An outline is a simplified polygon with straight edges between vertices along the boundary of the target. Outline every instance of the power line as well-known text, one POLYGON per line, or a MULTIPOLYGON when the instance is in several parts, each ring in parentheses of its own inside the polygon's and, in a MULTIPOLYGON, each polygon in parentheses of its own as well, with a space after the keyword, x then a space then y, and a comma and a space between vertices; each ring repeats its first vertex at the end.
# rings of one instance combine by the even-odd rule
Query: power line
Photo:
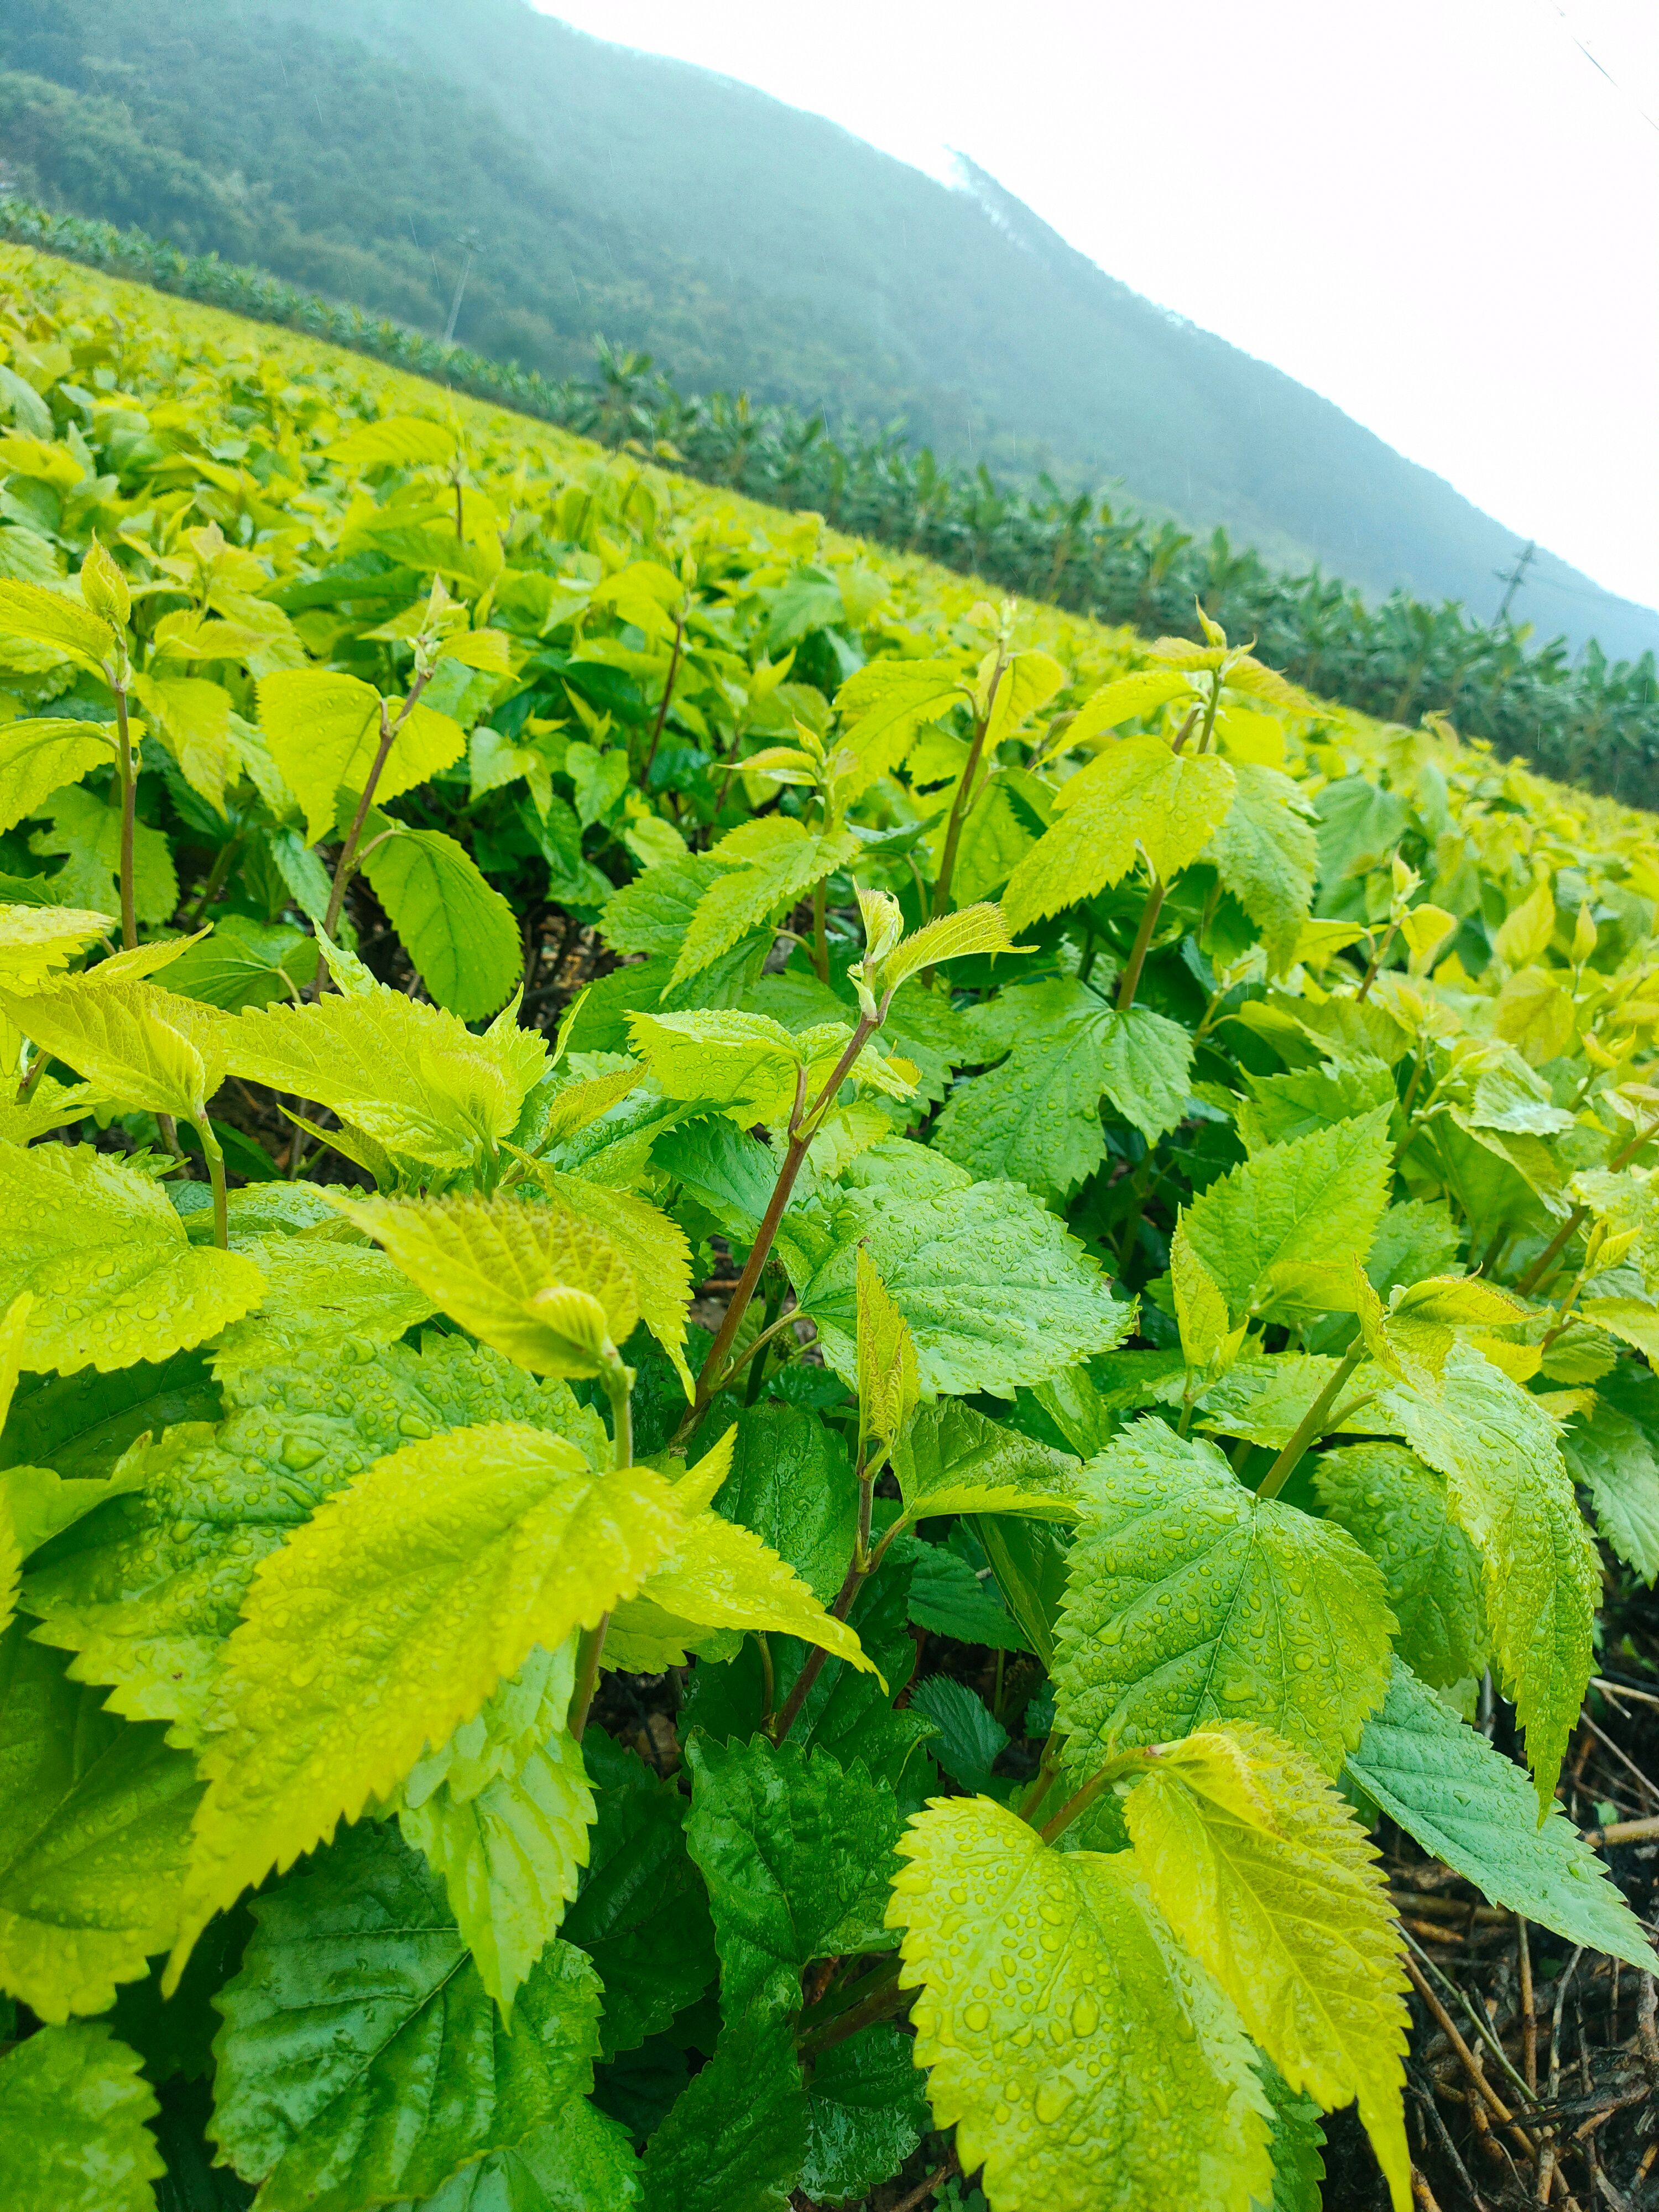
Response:
POLYGON ((1504 595, 1494 619, 1494 623, 1502 623, 1507 617, 1513 599, 1536 555, 1537 547, 1535 540, 1529 541, 1520 555, 1512 570, 1504 577, 1498 572, 1505 585, 1504 595))
POLYGON ((1560 0, 1547 0, 1574 44, 1613 89, 1626 98, 1650 128, 1659 134, 1659 123, 1606 67, 1590 48, 1577 34, 1560 0))

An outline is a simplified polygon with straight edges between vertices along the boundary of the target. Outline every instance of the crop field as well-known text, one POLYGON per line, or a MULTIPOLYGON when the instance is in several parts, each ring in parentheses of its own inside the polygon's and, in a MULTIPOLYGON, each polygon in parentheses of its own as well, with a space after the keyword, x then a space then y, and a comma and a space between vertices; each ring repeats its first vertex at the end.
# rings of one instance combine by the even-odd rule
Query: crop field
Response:
POLYGON ((1206 617, 1157 641, 1018 599, 302 337, 0 248, 0 2142, 5 2212, 1191 2212, 1648 2202, 1656 2018, 1650 1709, 1659 1712, 1659 1335, 1657 823, 1541 780, 1439 724, 1408 731, 1311 697, 1206 617))

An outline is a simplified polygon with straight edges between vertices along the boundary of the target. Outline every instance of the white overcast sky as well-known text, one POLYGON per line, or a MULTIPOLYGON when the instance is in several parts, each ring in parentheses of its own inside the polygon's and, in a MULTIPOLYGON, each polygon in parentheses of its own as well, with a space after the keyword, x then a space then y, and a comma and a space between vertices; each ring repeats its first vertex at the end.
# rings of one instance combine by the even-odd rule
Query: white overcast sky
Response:
POLYGON ((966 152, 1112 276, 1310 386, 1520 533, 1537 538, 1611 589, 1659 606, 1659 0, 532 0, 544 11, 614 42, 694 62, 823 115, 898 158, 945 178, 952 147, 966 152))

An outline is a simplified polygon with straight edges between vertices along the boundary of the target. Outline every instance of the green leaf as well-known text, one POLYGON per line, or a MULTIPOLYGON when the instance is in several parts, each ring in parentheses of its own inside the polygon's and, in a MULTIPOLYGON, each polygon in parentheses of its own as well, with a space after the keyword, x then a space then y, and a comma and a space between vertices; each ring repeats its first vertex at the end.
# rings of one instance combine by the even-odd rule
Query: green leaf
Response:
POLYGON ((317 972, 318 950, 315 939, 290 924, 266 925, 236 913, 220 919, 211 936, 191 945, 167 971, 169 989, 230 1012, 289 999, 310 984, 317 972))
MULTIPOLYGON (((118 910, 122 822, 118 788, 112 781, 104 797, 77 787, 64 787, 37 809, 52 826, 31 835, 30 851, 43 857, 64 856, 67 864, 50 878, 53 901, 82 909, 118 910)), ((132 880, 136 919, 149 929, 163 927, 178 907, 179 894, 177 875, 166 835, 140 820, 135 823, 132 880)))
POLYGON ((471 1334, 532 1372, 561 1376, 592 1376, 599 1370, 594 1347, 574 1333, 581 1316, 563 1303, 574 1293, 592 1308, 595 1326, 616 1345, 626 1341, 640 1316, 638 1289, 633 1270, 606 1235, 561 1205, 523 1202, 514 1197, 412 1200, 337 1197, 335 1202, 349 1219, 378 1240, 411 1281, 471 1334))
POLYGON ((1387 1698, 1367 1723, 1358 1747, 1348 1758, 1349 1772, 1369 1796, 1426 1850, 1477 1886, 1494 1905, 1521 1914, 1574 1943, 1623 1960, 1644 1972, 1655 1972, 1655 1956, 1643 1929, 1595 1853, 1553 1806, 1540 1825, 1535 1798, 1523 1770, 1496 1751, 1485 1736, 1456 1718, 1402 1663, 1395 1662, 1387 1698))
POLYGON ((190 1246, 180 1218, 161 1188, 147 1175, 90 1147, 48 1145, 24 1150, 0 1142, 0 1307, 27 1289, 34 1297, 23 1352, 24 1365, 69 1374, 90 1365, 103 1372, 146 1359, 155 1361, 204 1340, 255 1306, 263 1294, 263 1279, 253 1261, 240 1255, 190 1246))
POLYGON ((746 1127, 758 1121, 775 1127, 786 1121, 793 1106, 801 1071, 805 1071, 801 1096, 810 1106, 839 1060, 852 1030, 843 1024, 825 1024, 796 1036, 767 1016, 720 1008, 667 1014, 634 1013, 629 1032, 635 1048, 668 1097, 715 1109, 746 1127))
POLYGON ((342 468, 365 469, 378 465, 402 467, 447 464, 456 453, 454 433, 441 424, 420 416, 394 415, 360 422, 326 449, 326 459, 342 468))
POLYGON ((639 2204, 641 2185, 638 2162, 627 2130, 584 2100, 571 2100, 550 2121, 516 2145, 464 2167, 422 2204, 422 2212, 629 2212, 639 2204))
POLYGON ((1139 844, 1155 872, 1166 882, 1196 860, 1232 804, 1237 781, 1233 769, 1216 755, 1176 754, 1161 737, 1127 738, 1106 747, 1056 794, 1057 821, 1015 869, 1002 901, 1012 930, 1091 897, 1119 880, 1133 865, 1139 844))
POLYGON ((637 1613, 628 1600, 617 1608, 618 1627, 683 1638, 685 1626, 780 1632, 814 1643, 862 1671, 877 1671, 854 1631, 825 1610, 807 1584, 754 1533, 716 1512, 704 1510, 689 1519, 670 1556, 650 1571, 642 1591, 643 1606, 637 1613))
POLYGON ((1324 1775, 1261 1727, 1236 1725, 1224 1733, 1195 1735, 1173 1747, 1130 1793, 1124 1809, 1137 1863, 1171 1927, 1238 2008, 1246 2027, 1295 2091, 1305 2091, 1327 2110, 1356 2100, 1399 2212, 1409 2212, 1412 2187, 1401 2103, 1408 2025, 1401 1937, 1376 1851, 1324 1775))
POLYGON ((992 1649, 1018 1651, 1030 1648, 1026 1636, 1004 1605, 994 1583, 982 1582, 969 1563, 946 1547, 910 1539, 914 1547, 908 1611, 910 1620, 930 1632, 992 1649))
POLYGON ((730 1474, 714 1500, 715 1512, 749 1528, 792 1567, 823 1603, 832 1601, 841 1587, 857 1530, 858 1490, 846 1443, 815 1414, 799 1407, 761 1403, 745 1411, 739 1418, 730 1474))
POLYGON ((649 2140, 643 2161, 646 2203, 653 2212, 788 2212, 792 2189, 806 2156, 807 2108, 789 2027, 778 2015, 751 2012, 726 2021, 708 2063, 695 2076, 649 2140))
POLYGON ((40 584, 7 580, 0 580, 0 632, 57 648, 96 672, 118 647, 117 634, 77 596, 40 584))
POLYGON ((633 1753, 622 1751, 591 1725, 582 1741, 597 1808, 578 1896, 566 1915, 562 1934, 590 1955, 605 1986, 602 2030, 605 2057, 630 2050, 668 2027, 673 2017, 700 1997, 717 1972, 713 1929, 705 1887, 686 1850, 684 1829, 689 1803, 672 1780, 662 1781, 633 1753))
POLYGON ((674 986, 703 971, 750 931, 795 906, 813 885, 850 860, 859 849, 858 842, 848 831, 811 834, 784 817, 778 817, 776 827, 793 829, 797 834, 779 841, 757 865, 726 868, 701 898, 678 952, 669 982, 674 986))
POLYGON ((565 1907, 576 1891, 594 1809, 579 1748, 565 1725, 574 1677, 575 1644, 568 1641, 552 1654, 540 1649, 450 1741, 451 1757, 421 1760, 403 1787, 398 1819, 403 1834, 441 1875, 462 1936, 487 1990, 510 2022, 515 1994, 560 1925, 565 1907))
POLYGON ((470 1168, 515 1128, 525 1099, 546 1068, 546 1041, 501 1021, 476 1036, 454 1016, 378 985, 361 994, 328 993, 313 1006, 248 1008, 237 1018, 227 1056, 231 1073, 318 1103, 391 1149, 446 1170, 470 1168))
POLYGON ((922 2081, 912 2061, 910 2039, 886 2022, 878 2022, 830 2047, 814 2061, 808 2085, 808 2142, 799 2184, 803 2192, 817 2204, 843 2205, 864 2197, 876 2185, 894 2176, 920 2142, 929 2122, 922 2081))
POLYGON ((507 901, 486 881, 465 848, 449 836, 435 830, 401 829, 369 851, 362 868, 428 991, 437 1005, 468 1022, 495 1013, 508 997, 522 974, 523 955, 518 924, 507 901))
POLYGON ((115 758, 112 732, 100 726, 82 721, 39 717, 17 720, 0 731, 0 832, 9 830, 29 816, 40 811, 45 800, 64 785, 76 783, 95 769, 111 767, 115 758))
POLYGON ((883 1915, 901 1815, 891 1793, 874 1784, 860 1765, 846 1770, 823 1747, 808 1755, 793 1741, 719 1743, 694 1733, 686 1749, 694 1784, 686 1841, 708 1883, 721 1972, 722 2008, 727 2016, 799 2008, 801 1971, 814 1960, 889 1948, 883 1915))
POLYGON ((939 718, 969 693, 966 676, 950 661, 878 659, 869 662, 847 680, 836 694, 835 704, 847 726, 845 739, 872 781, 901 764, 923 724, 939 718))
POLYGON ((1313 2100, 1291 2091, 1276 2069, 1264 2060, 1261 2076, 1273 2110, 1273 2130, 1269 2145, 1273 2164, 1273 2191, 1268 2212, 1322 2212, 1323 2196, 1320 2185, 1325 2178, 1325 2164, 1320 2154, 1327 2141, 1313 2100))
POLYGON ((934 1723, 939 1733, 932 1747, 933 1755, 945 1771, 969 1794, 984 1794, 990 1789, 993 1765, 1010 1741, 1008 1734, 976 1693, 963 1683, 945 1676, 927 1676, 912 1685, 908 1709, 922 1713, 934 1723))
POLYGON ((156 1431, 171 1423, 220 1418, 222 1400, 202 1354, 183 1352, 164 1364, 141 1363, 104 1376, 89 1369, 70 1376, 40 1375, 25 1380, 0 1437, 0 1466, 15 1462, 50 1465, 67 1480, 106 1477, 128 1446, 147 1430, 156 1431))
POLYGON ((667 1354, 689 1400, 695 1395, 695 1383, 684 1358, 688 1312, 693 1291, 692 1251, 684 1233, 671 1217, 645 1198, 579 1176, 540 1167, 538 1177, 556 1204, 587 1219, 621 1255, 633 1272, 641 1317, 667 1354))
POLYGON ((1650 1588, 1659 1573, 1659 1381, 1648 1367, 1621 1360, 1596 1382, 1595 1413, 1570 1421, 1561 1438, 1564 1458, 1572 1479, 1589 1491, 1598 1528, 1620 1559, 1636 1569, 1650 1588))
MULTIPOLYGON (((193 1399, 156 1391, 158 1370, 138 1370, 140 1395, 123 1410, 106 1415, 77 1447, 94 1469, 136 1429, 179 1421, 123 1470, 141 1486, 131 1496, 117 1494, 57 1540, 35 1564, 24 1595, 27 1608, 42 1615, 41 1638, 77 1652, 77 1677, 115 1687, 110 1707, 133 1718, 180 1720, 192 1735, 256 1565, 329 1495, 410 1437, 506 1419, 548 1427, 583 1440, 596 1458, 605 1444, 595 1417, 579 1412, 566 1384, 537 1382, 489 1352, 434 1334, 419 1353, 398 1344, 378 1351, 355 1340, 228 1374, 222 1424, 189 1420, 193 1399)), ((33 1435, 43 1449, 72 1413, 65 1406, 56 1423, 42 1420, 33 1435)))
POLYGON ((426 1744, 441 1741, 475 1713, 503 1675, 515 1674, 536 1644, 552 1649, 576 1628, 594 1626, 681 1539, 684 1524, 668 1485, 648 1469, 633 1467, 596 1478, 574 1444, 521 1424, 499 1423, 431 1438, 393 1453, 324 1505, 258 1567, 215 1686, 200 1766, 209 1786, 197 1814, 183 1926, 168 1972, 175 1976, 205 1920, 272 1868, 283 1868, 404 1780, 426 1744))
POLYGON ((1312 902, 1318 851, 1314 832, 1304 817, 1313 813, 1310 802, 1289 776, 1267 765, 1238 759, 1231 763, 1237 787, 1231 808, 1211 842, 1210 854, 1224 886, 1235 896, 1260 929, 1272 970, 1280 973, 1294 963, 1300 932, 1312 902))
POLYGON ((435 1302, 416 1287, 385 1254, 312 1237, 238 1237, 234 1248, 256 1261, 264 1280, 264 1297, 257 1310, 225 1330, 215 1351, 215 1370, 221 1378, 240 1367, 281 1359, 308 1348, 325 1349, 349 1335, 376 1347, 391 1344, 434 1311, 435 1302))
POLYGON ((1114 1299, 1097 1263, 1023 1188, 1004 1182, 981 1182, 908 1204, 871 1188, 848 1191, 834 1216, 835 1247, 797 1286, 799 1304, 818 1326, 826 1362, 849 1384, 855 1381, 855 1253, 863 1241, 914 1336, 923 1392, 1012 1394, 1121 1340, 1133 1310, 1114 1299))
POLYGON ((258 1926, 238 1975, 216 2000, 226 2021, 216 2047, 215 2139, 243 2179, 261 2184, 259 2203, 271 2212, 354 2212, 364 2203, 428 2196, 471 2160, 523 2142, 591 2086, 600 1990, 588 1960, 556 1938, 520 1989, 511 2033, 489 1998, 434 1874, 384 1826, 372 1821, 349 1832, 306 1874, 259 1897, 252 1906, 258 1926))
POLYGON ((1602 1585, 1599 1560, 1562 1458, 1557 1425, 1537 1400, 1470 1348, 1453 1347, 1439 1383, 1393 1384, 1382 1393, 1382 1406, 1418 1455, 1446 1476, 1451 1510, 1481 1551, 1492 1651, 1523 1729, 1542 1816, 1552 1801, 1563 1757, 1593 1666, 1592 1622, 1602 1585))
POLYGON ((1445 1480, 1399 1445, 1373 1442, 1326 1452, 1314 1463, 1314 1480, 1324 1512, 1349 1533, 1380 1568, 1398 1627, 1396 1650, 1414 1672, 1430 1683, 1444 1687, 1483 1673, 1486 1639, 1480 1554, 1450 1514, 1445 1480))
MULTIPOLYGON (((1383 1103, 1392 1106, 1396 1097, 1392 1074, 1385 1063, 1368 1055, 1357 1060, 1291 1069, 1267 1077, 1245 1073, 1253 1097, 1241 1103, 1237 1111, 1237 1130, 1247 1152, 1253 1155, 1272 1146, 1308 1136, 1334 1123, 1358 1117, 1383 1103)), ((1413 1281, 1436 1271, 1431 1266, 1402 1279, 1413 1281)), ((1454 1238, 1449 1258, 1455 1260, 1456 1247, 1454 1238)))
POLYGON ((192 1812, 201 1791, 190 1758, 167 1747, 160 1728, 127 1724, 100 1711, 101 1695, 66 1679, 62 1656, 24 1639, 24 1624, 17 1621, 0 1639, 0 1783, 8 1810, 0 1844, 0 1985, 50 2022, 104 2010, 114 1999, 116 1984, 144 1976, 149 1955, 167 1947, 176 1932, 192 1812))
MULTIPOLYGON (((1363 1260, 1386 1205, 1390 1175, 1388 1105, 1258 1153, 1209 1186, 1185 1210, 1186 1230, 1194 1251, 1224 1293, 1233 1316, 1261 1311, 1291 1316, 1305 1308, 1299 1271, 1340 1268, 1349 1254, 1363 1260)), ((1317 1299, 1312 1310, 1326 1310, 1317 1299)))
POLYGON ((1060 1725, 1077 1738, 1073 1763, 1115 1746, 1167 1742, 1217 1722, 1259 1720, 1334 1773, 1385 1690, 1393 1623, 1380 1571, 1344 1530, 1244 1489, 1217 1448, 1144 1417, 1122 1433, 1086 1471, 1086 1510, 1072 1547, 1066 1596, 1056 1633, 1055 1681, 1060 1725))
POLYGON ((0 991, 0 1001, 13 1019, 40 1047, 61 1058, 123 1103, 199 1122, 207 1100, 222 1083, 228 1020, 222 1013, 143 980, 123 977, 105 983, 100 969, 86 976, 65 980, 61 988, 21 1000, 0 991))
POLYGON ((902 1495, 908 1520, 951 1514, 1013 1513, 1044 1520, 1071 1521, 1077 1516, 1078 1463, 1074 1458, 996 1422, 957 1400, 944 1400, 920 1408, 894 1451, 892 1463, 902 1495))
POLYGON ((904 1930, 902 1982, 921 1990, 914 2010, 916 2060, 929 2069, 928 2094, 936 2127, 956 2126, 957 2152, 965 2172, 983 2165, 986 2192, 994 2204, 1059 2212, 1184 2212, 1188 2206, 1243 2212, 1273 2187, 1267 2147, 1269 2107, 1253 2068, 1251 2049, 1232 2007, 1177 1944, 1145 1888, 1130 1854, 1053 1850, 1011 1812, 980 1798, 937 1801, 906 1829, 889 1915, 904 1930))
POLYGON ((14 2045, 0 2063, 0 2197, 10 2212, 155 2212, 155 2200, 150 2183, 163 2173, 163 2162, 146 2123, 158 2111, 155 2096, 139 2072, 139 2057, 100 2022, 84 2026, 49 2027, 14 2045))
MULTIPOLYGON (((312 667, 267 674, 258 683, 259 725, 270 753, 307 816, 306 842, 313 846, 328 837, 335 824, 337 793, 343 787, 360 793, 368 781, 380 741, 381 696, 371 686, 350 676, 312 667)), ((401 725, 376 784, 374 799, 382 805, 451 766, 465 752, 465 737, 455 721, 416 705, 401 725)), ((384 708, 393 721, 398 718, 400 702, 388 699, 384 708)))
POLYGON ((618 954, 676 955, 702 896, 725 872, 709 855, 687 854, 645 869, 616 893, 606 904, 599 930, 605 945, 618 954))

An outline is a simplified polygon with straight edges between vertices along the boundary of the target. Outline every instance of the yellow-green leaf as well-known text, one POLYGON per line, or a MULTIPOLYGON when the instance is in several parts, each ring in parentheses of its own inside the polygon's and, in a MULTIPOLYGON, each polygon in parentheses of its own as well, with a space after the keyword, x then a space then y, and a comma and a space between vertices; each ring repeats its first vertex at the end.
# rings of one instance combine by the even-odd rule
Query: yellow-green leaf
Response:
POLYGON ((561 1203, 530 1204, 514 1198, 425 1200, 357 1199, 330 1192, 329 1196, 346 1217, 378 1240, 406 1274, 444 1310, 484 1342, 534 1373, 562 1376, 592 1376, 605 1334, 616 1345, 626 1340, 641 1315, 635 1271, 604 1230, 561 1203), (570 1292, 597 1309, 600 1340, 590 1341, 570 1292))
POLYGON ((547 1431, 502 1422, 448 1432, 391 1454, 323 1506, 260 1565, 224 1654, 199 1764, 209 1786, 197 1815, 180 1936, 168 1973, 173 1981, 203 1925, 273 1867, 281 1870, 402 1782, 426 1744, 443 1742, 538 1644, 550 1649, 611 1611, 683 1538, 684 1519, 663 1478, 641 1467, 596 1476, 574 1445, 547 1431))
POLYGON ((998 2212, 1243 2212, 1272 2197, 1267 2105, 1236 2010, 1176 1941, 1142 1881, 1132 1855, 1054 1850, 1007 1809, 981 1798, 936 1799, 910 1823, 896 1848, 907 1864, 894 1880, 888 1924, 903 1928, 902 1984, 917 1988, 915 2061, 929 2069, 928 2094, 937 2126, 954 2126, 963 2171, 983 2165, 985 2193, 998 2212))
POLYGON ((112 731, 85 721, 41 717, 21 719, 0 729, 0 833, 10 830, 27 817, 39 811, 53 792, 79 781, 97 768, 112 766, 115 757, 112 731))
POLYGON ((1058 793, 1055 823, 1014 870, 1002 900, 1013 930, 1088 897, 1121 879, 1132 865, 1139 845, 1158 876, 1166 881, 1195 860, 1228 812, 1237 785, 1233 769, 1216 755, 1176 754, 1161 738, 1130 737, 1106 748, 1058 793))
POLYGON ((892 1452, 920 1398, 915 1346, 909 1328, 889 1294, 866 1247, 860 1243, 856 1256, 856 1340, 861 1447, 868 1438, 877 1440, 885 1452, 892 1452))
POLYGON ((144 980, 106 980, 100 968, 82 977, 66 980, 60 988, 21 999, 0 988, 0 1006, 35 1043, 94 1082, 123 1104, 198 1121, 224 1079, 226 1044, 233 1032, 229 1016, 204 1002, 179 996, 144 980))
POLYGON ((1356 2100, 1389 2185, 1396 2212, 1408 2212, 1412 2194, 1401 2103, 1408 2025, 1399 1931, 1375 1848, 1325 1776, 1266 1729, 1239 1723, 1170 1746, 1130 1794, 1125 1809, 1137 1863, 1175 1932, 1237 2006, 1249 2033, 1294 2088, 1330 2110, 1356 2100), (1256 1802, 1240 1794, 1237 1771, 1241 1752, 1256 1802))
POLYGON ((264 1286, 258 1267, 244 1255, 189 1245, 182 1221, 165 1194, 148 1176, 89 1147, 40 1145, 27 1150, 0 1142, 0 1299, 9 1303, 21 1290, 34 1293, 21 1358, 25 1368, 71 1374, 91 1365, 102 1373, 143 1360, 157 1361, 207 1340, 259 1303, 264 1286))

